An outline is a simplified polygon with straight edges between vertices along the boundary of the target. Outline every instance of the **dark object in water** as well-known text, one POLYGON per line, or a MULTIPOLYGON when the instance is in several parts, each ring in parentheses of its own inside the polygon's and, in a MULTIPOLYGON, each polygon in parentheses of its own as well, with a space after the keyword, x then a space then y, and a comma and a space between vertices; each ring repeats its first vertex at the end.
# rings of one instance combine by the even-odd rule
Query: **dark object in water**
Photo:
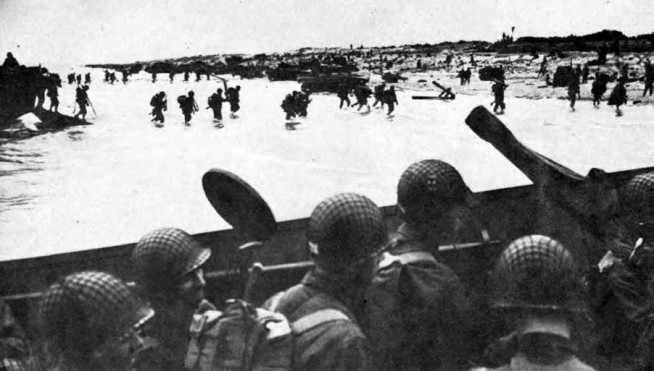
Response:
POLYGON ((298 77, 298 82, 301 83, 301 88, 303 91, 320 92, 331 92, 336 93, 340 85, 345 85, 348 89, 352 89, 356 86, 361 85, 365 85, 370 79, 349 74, 326 74, 328 75, 308 76, 302 76, 298 77))

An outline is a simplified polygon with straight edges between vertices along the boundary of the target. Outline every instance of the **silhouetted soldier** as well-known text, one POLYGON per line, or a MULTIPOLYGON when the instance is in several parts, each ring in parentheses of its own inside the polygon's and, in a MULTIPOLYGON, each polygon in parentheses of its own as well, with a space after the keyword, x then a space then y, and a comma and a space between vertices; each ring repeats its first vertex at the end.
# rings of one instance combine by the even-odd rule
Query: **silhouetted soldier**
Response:
POLYGON ((150 103, 153 108, 152 111, 152 115, 155 117, 152 119, 152 123, 158 121, 163 124, 165 120, 163 112, 167 110, 167 101, 165 92, 161 91, 153 96, 150 103))
POLYGON ((187 82, 188 82, 189 78, 189 71, 185 71, 184 74, 184 81, 187 82))
POLYGON ((218 87, 217 91, 208 98, 208 106, 212 109, 215 120, 222 120, 222 105, 225 100, 222 94, 223 90, 218 87))
POLYGON ((585 84, 587 83, 589 74, 589 69, 588 64, 584 64, 584 66, 582 72, 582 83, 585 84))
POLYGON ((643 93, 643 98, 649 90, 650 97, 652 95, 654 78, 654 68, 650 62, 650 58, 647 58, 644 65, 645 74, 644 77, 644 85, 645 85, 643 93))
POLYGON ((198 107, 196 102, 194 98, 194 92, 190 90, 187 97, 180 102, 180 107, 184 116, 185 122, 188 125, 190 122, 193 114, 198 111, 198 107))
POLYGON ((357 101, 354 105, 358 105, 357 111, 358 111, 365 105, 368 109, 368 113, 370 110, 370 106, 368 102, 368 99, 372 92, 367 86, 361 85, 359 85, 354 88, 354 94, 357 101))
POLYGON ((625 86, 626 81, 625 77, 621 76, 618 80, 618 82, 612 91, 608 101, 608 105, 616 105, 616 115, 621 117, 622 111, 620 110, 620 106, 627 103, 627 94, 625 86))
POLYGON ((387 115, 390 115, 394 110, 395 105, 399 103, 398 102, 394 87, 395 86, 391 86, 389 89, 384 91, 382 99, 384 104, 388 105, 388 110, 387 115))
POLYGON ((344 84, 339 84, 338 88, 337 89, 337 96, 338 96, 340 100, 339 109, 342 109, 343 105, 343 103, 347 103, 347 107, 350 107, 350 98, 349 100, 350 89, 344 84))
POLYGON ((381 103, 381 106, 383 109, 384 103, 383 97, 386 85, 387 84, 383 83, 379 85, 377 85, 374 89, 374 98, 375 100, 372 106, 373 107, 375 107, 377 103, 381 103))
POLYGON ((81 115, 83 121, 86 121, 85 117, 87 113, 86 105, 89 105, 89 100, 87 92, 90 87, 86 86, 81 87, 77 87, 76 92, 76 102, 79 107, 79 112, 73 116, 76 118, 81 115))
POLYGON ((294 118, 296 115, 296 101, 294 95, 296 93, 294 90, 293 94, 287 94, 282 102, 281 106, 282 110, 286 113, 286 120, 290 120, 294 118))
POLYGON ((6 69, 10 69, 17 70, 21 66, 20 65, 11 52, 6 53, 6 58, 3 64, 3 68, 6 69))
POLYGON ((230 105, 230 110, 232 117, 240 108, 240 87, 238 84, 235 88, 233 87, 228 87, 225 79, 223 79, 223 84, 225 89, 225 93, 226 99, 230 105))
POLYGON ((172 71, 170 72, 169 73, 169 77, 170 83, 173 83, 175 74, 176 73, 172 71))
POLYGON ((309 104, 312 100, 309 98, 309 94, 304 91, 299 91, 296 96, 295 98, 296 102, 297 112, 300 117, 306 117, 308 114, 307 110, 309 104))
POLYGON ((85 84, 87 84, 87 85, 91 83, 91 77, 90 73, 86 73, 85 76, 85 84))
POLYGON ((53 81, 52 81, 48 87, 48 92, 47 94, 50 100, 51 104, 49 110, 50 111, 58 112, 58 107, 59 103, 58 96, 58 91, 57 82, 53 81))
POLYGON ((152 72, 152 83, 156 82, 157 80, 157 74, 154 72, 152 72))
POLYGON ((79 73, 76 77, 76 81, 78 85, 81 85, 82 79, 81 73, 80 75, 79 73))
POLYGON ((570 107, 573 112, 575 109, 575 103, 580 90, 579 82, 579 78, 575 71, 570 76, 570 80, 568 84, 568 96, 570 100, 570 107))
POLYGON ((125 85, 128 81, 128 72, 123 70, 124 71, 121 71, 122 77, 122 81, 125 85))
POLYGON ((495 82, 492 87, 492 91, 496 101, 493 102, 494 107, 493 112, 496 113, 503 114, 506 106, 504 102, 505 96, 504 90, 509 86, 500 80, 494 80, 495 82), (500 109, 500 112, 497 112, 498 108, 500 109))

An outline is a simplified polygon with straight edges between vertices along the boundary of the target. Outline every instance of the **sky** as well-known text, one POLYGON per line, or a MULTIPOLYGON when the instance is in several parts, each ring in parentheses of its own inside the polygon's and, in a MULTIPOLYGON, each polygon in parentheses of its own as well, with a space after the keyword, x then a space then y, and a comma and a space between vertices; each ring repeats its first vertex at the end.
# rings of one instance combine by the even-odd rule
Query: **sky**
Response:
POLYGON ((347 47, 351 45, 378 46, 465 40, 495 41, 515 27, 514 36, 561 36, 590 33, 608 29, 617 29, 630 36, 654 32, 654 5, 651 0, 323 0, 26 0, 0 0, 0 57, 10 50, 21 63, 31 65, 78 65, 90 63, 125 63, 186 56, 231 53, 266 53, 287 51, 309 46, 319 47, 334 46, 347 47))

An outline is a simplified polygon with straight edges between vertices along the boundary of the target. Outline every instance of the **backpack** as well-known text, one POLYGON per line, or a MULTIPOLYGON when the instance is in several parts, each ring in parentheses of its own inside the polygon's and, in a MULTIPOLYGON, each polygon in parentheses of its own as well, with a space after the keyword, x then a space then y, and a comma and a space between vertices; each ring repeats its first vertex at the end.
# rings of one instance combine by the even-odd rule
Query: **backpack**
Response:
MULTIPOLYGON (((290 323, 285 316, 274 311, 276 304, 271 305, 271 310, 256 307, 241 299, 228 301, 224 312, 210 311, 194 315, 190 328, 191 337, 185 362, 186 369, 198 371, 213 370, 250 370, 254 371, 265 370, 292 370, 294 337, 326 322, 350 320, 345 314, 337 310, 328 309, 315 312, 290 323)), ((272 301, 278 302, 284 292, 273 297, 272 301)))
POLYGON ((151 106, 154 107, 156 106, 156 104, 158 96, 156 95, 152 97, 150 103, 151 106))
POLYGON ((179 104, 181 109, 183 107, 186 102, 187 98, 188 97, 184 95, 180 95, 181 96, 178 96, 177 101, 179 104))
POLYGON ((217 98, 217 94, 212 94, 208 99, 208 106, 212 108, 216 105, 217 98))

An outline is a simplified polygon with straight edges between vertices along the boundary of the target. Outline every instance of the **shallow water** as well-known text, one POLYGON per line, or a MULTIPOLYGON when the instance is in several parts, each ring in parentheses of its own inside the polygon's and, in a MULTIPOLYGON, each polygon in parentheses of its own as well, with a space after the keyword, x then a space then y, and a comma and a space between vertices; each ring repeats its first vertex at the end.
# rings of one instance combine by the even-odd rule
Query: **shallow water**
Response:
MULTIPOLYGON (((427 95, 408 91, 398 91, 399 105, 392 119, 375 107, 368 115, 338 108, 338 99, 333 95, 314 95, 307 118, 293 131, 284 130, 284 115, 279 105, 286 94, 299 88, 298 83, 261 80, 229 81, 242 86, 239 118, 229 118, 227 105, 223 108, 224 128, 216 128, 206 107, 207 96, 220 85, 217 80, 183 83, 180 75, 172 85, 166 77, 153 85, 148 74, 142 74, 127 85, 100 83, 102 71, 93 71, 94 82, 89 93, 98 115, 89 114, 87 118, 95 124, 15 142, 3 142, 0 146, 0 247, 0 260, 10 260, 133 242, 151 229, 172 225, 197 233, 229 227, 211 208, 202 191, 201 178, 206 170, 216 167, 235 172, 255 187, 269 203, 278 220, 306 217, 321 199, 343 190, 365 194, 381 206, 395 203, 395 188, 400 174, 410 163, 427 158, 441 158, 456 166, 474 192, 529 183, 527 179, 488 144, 476 137, 463 122, 475 105, 491 103, 490 93, 476 96, 460 95, 452 102, 410 100, 412 94, 427 95), (164 128, 156 128, 151 122, 149 98, 161 89, 167 92, 169 103, 164 128), (186 127, 175 97, 194 89, 201 110, 186 127)), ((589 102, 577 102, 577 112, 570 112, 567 101, 548 99, 539 100, 507 99, 507 113, 500 117, 525 144, 585 175, 592 166, 611 171, 654 165, 653 106, 627 106, 619 119, 608 105, 594 110, 589 102)), ((71 114, 75 88, 66 84, 60 92, 62 112, 71 114)))

